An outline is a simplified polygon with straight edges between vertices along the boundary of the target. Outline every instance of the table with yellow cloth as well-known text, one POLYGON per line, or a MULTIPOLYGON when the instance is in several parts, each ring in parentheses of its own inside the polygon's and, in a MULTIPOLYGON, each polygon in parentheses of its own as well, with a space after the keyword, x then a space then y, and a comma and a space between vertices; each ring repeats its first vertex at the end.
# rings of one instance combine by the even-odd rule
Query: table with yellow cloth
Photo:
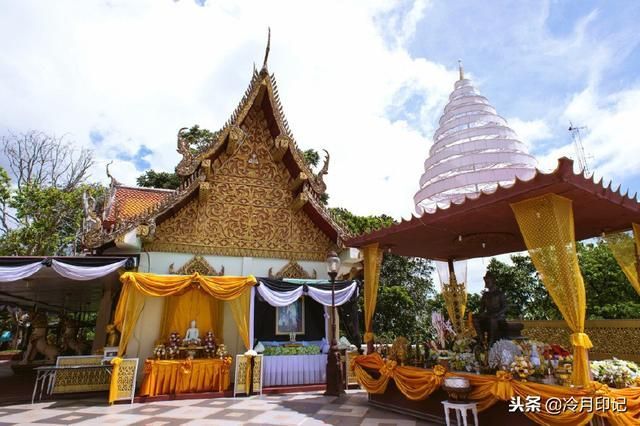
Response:
POLYGON ((227 390, 230 385, 230 364, 227 360, 215 359, 195 359, 193 360, 146 360, 144 368, 144 379, 140 391, 140 396, 152 396, 170 394, 205 392, 217 392, 227 390))

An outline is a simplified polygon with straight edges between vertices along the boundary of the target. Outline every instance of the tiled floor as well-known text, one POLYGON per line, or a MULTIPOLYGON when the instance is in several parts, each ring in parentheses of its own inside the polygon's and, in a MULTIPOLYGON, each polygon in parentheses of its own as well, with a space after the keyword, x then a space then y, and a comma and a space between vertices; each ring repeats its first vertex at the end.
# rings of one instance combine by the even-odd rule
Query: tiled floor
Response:
POLYGON ((426 425, 430 424, 412 418, 374 408, 367 404, 366 395, 363 391, 351 391, 342 398, 324 397, 321 392, 230 398, 179 400, 137 404, 118 404, 111 406, 106 405, 104 400, 72 400, 52 401, 30 404, 0 406, 0 426, 13 424, 52 425, 76 424, 81 425, 204 425, 327 425, 377 425, 381 426, 396 425, 403 426, 426 425))

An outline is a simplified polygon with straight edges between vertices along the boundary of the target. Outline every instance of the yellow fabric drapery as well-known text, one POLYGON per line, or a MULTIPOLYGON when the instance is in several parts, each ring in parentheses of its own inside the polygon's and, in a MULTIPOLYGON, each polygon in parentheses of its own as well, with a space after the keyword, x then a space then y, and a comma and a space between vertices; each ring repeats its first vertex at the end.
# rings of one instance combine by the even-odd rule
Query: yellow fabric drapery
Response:
POLYGON ((637 255, 638 251, 636 243, 640 237, 638 234, 640 228, 637 224, 633 224, 634 239, 625 233, 606 234, 604 238, 616 261, 635 290, 640 296, 640 283, 638 273, 637 255))
POLYGON ((572 383, 578 386, 585 386, 589 384, 591 376, 588 358, 588 349, 592 347, 590 339, 584 332, 584 325, 586 310, 586 299, 583 279, 579 268, 576 250, 572 200, 554 194, 548 194, 511 204, 515 216, 530 256, 548 292, 572 331, 571 342, 574 348, 572 383))
POLYGON ((373 243, 362 248, 364 259, 364 310, 365 332, 364 341, 368 343, 373 341, 373 337, 372 322, 375 310, 379 284, 380 270, 383 256, 383 252, 379 247, 378 243, 373 243))
POLYGON ((144 368, 144 379, 140 391, 140 396, 151 396, 173 394, 214 391, 219 392, 228 389, 230 385, 230 358, 222 360, 218 359, 206 359, 180 360, 146 360, 144 368))
MULTIPOLYGON (((144 305, 144 296, 168 297, 182 294, 190 289, 198 289, 217 299, 225 301, 232 301, 240 296, 247 297, 246 291, 256 284, 256 279, 252 276, 243 277, 223 276, 209 277, 195 273, 191 275, 162 275, 146 273, 126 272, 120 278, 123 286, 116 310, 114 321, 115 326, 121 333, 118 355, 124 354, 134 328, 144 305)), ((237 324, 244 341, 248 342, 248 320, 237 324)), ((247 307, 247 312, 243 315, 249 318, 248 304, 241 304, 247 307)))
POLYGON ((111 404, 118 399, 118 384, 120 365, 123 359, 120 357, 114 357, 110 362, 113 367, 111 375, 111 380, 110 384, 108 401, 110 405, 111 404))
POLYGON ((199 289, 190 289, 179 295, 169 296, 165 304, 160 336, 168 336, 174 331, 180 333, 181 337, 190 326, 190 321, 195 320, 201 333, 201 340, 207 331, 211 330, 219 340, 222 336, 224 321, 224 309, 223 302, 210 296, 199 289))
POLYGON ((236 323, 239 333, 243 341, 244 346, 248 350, 252 348, 249 335, 250 323, 250 300, 251 291, 248 287, 244 292, 234 299, 229 301, 230 306, 233 318, 236 323))
POLYGON ((541 400, 541 410, 537 412, 532 411, 523 413, 536 423, 546 425, 585 425, 596 416, 605 418, 613 425, 634 425, 640 423, 640 388, 610 389, 606 386, 596 382, 590 382, 588 387, 580 388, 566 387, 519 381, 514 379, 510 373, 500 370, 494 375, 481 375, 461 372, 449 373, 441 366, 437 366, 432 370, 401 366, 392 361, 384 361, 377 352, 353 358, 350 366, 353 370, 361 386, 368 392, 374 394, 383 394, 386 390, 389 380, 393 379, 398 390, 410 400, 424 400, 442 385, 446 376, 463 376, 469 380, 473 388, 468 398, 477 402, 479 411, 484 411, 499 401, 508 401, 515 396, 520 396, 524 401, 529 396, 539 396, 541 400), (547 399, 556 398, 564 401, 573 398, 579 401, 584 397, 594 401, 592 411, 566 410, 560 413, 551 413, 544 410, 547 399), (612 400, 625 397, 627 410, 623 412, 616 412, 610 409, 596 410, 595 398, 603 396, 612 400), (379 378, 372 377, 367 370, 379 372, 379 378))

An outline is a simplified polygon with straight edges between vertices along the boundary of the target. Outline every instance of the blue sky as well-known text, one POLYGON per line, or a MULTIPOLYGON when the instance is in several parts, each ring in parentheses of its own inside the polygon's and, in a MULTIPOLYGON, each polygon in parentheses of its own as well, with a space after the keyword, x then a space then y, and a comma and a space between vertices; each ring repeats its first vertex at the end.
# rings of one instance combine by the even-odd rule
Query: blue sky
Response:
MULTIPOLYGON (((89 0, 81 2, 61 0, 54 5, 27 0, 0 4, 0 134, 38 130, 71 138, 80 146, 93 148, 97 160, 92 179, 107 182, 103 166, 113 160, 111 171, 118 180, 132 185, 146 167, 171 171, 180 159, 175 151, 177 129, 195 124, 214 130, 222 126, 240 100, 249 81, 254 63, 262 63, 268 25, 273 30, 269 68, 275 74, 286 115, 300 148, 328 149, 332 160, 327 180, 331 206, 347 208, 358 214, 389 214, 398 218, 412 215, 412 201, 440 114, 457 78, 457 60, 462 58, 467 76, 528 145, 544 170, 552 169, 559 156, 574 156, 567 123, 585 126, 583 141, 590 164, 595 173, 633 190, 640 190, 640 140, 636 123, 640 123, 639 41, 640 1, 468 1, 418 0, 357 2, 353 1, 327 1, 319 5, 300 1, 89 0)), ((479 287, 481 266, 471 276, 479 287)))

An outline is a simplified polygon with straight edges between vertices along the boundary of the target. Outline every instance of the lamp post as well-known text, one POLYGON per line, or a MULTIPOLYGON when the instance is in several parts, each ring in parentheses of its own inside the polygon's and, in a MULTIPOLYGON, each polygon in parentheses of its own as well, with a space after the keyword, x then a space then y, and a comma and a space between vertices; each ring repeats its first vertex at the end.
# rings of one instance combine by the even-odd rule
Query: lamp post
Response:
POLYGON ((327 257, 327 271, 331 281, 332 300, 331 304, 330 321, 330 347, 327 359, 326 376, 326 390, 324 395, 329 396, 339 396, 345 393, 343 388, 342 373, 340 363, 340 358, 336 336, 335 309, 335 281, 340 265, 340 259, 335 252, 330 252, 327 257))

